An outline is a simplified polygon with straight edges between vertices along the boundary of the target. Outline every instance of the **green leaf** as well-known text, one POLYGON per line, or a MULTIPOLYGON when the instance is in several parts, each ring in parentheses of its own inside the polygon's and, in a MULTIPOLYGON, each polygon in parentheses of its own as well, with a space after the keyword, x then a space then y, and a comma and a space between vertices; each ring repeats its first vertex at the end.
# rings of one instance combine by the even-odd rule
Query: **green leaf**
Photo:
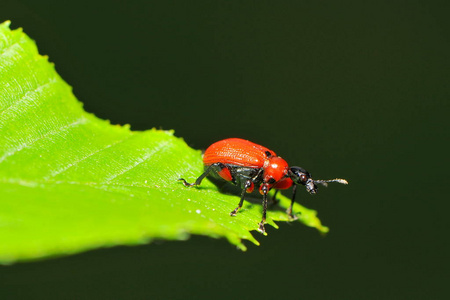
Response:
MULTIPOLYGON (((219 192, 216 186, 207 180, 198 188, 186 188, 177 180, 180 176, 193 181, 203 170, 200 151, 189 148, 182 139, 174 137, 172 131, 150 130, 142 132, 131 131, 128 126, 116 126, 85 112, 71 91, 71 87, 61 79, 45 56, 39 56, 35 43, 19 29, 11 32, 8 21, 0 25, 0 264, 45 257, 65 255, 99 247, 148 243, 153 239, 186 240, 191 233, 217 238, 224 237, 242 250, 246 249, 242 240, 258 243, 249 231, 257 229, 261 216, 261 203, 247 201, 235 218, 228 214, 239 202, 238 196, 219 192)), ((297 204, 294 208, 301 222, 322 232, 329 230, 320 223, 315 212, 297 204)), ((277 228, 274 220, 289 221, 284 209, 290 204, 287 198, 280 196, 280 205, 269 209, 267 223, 277 228)))

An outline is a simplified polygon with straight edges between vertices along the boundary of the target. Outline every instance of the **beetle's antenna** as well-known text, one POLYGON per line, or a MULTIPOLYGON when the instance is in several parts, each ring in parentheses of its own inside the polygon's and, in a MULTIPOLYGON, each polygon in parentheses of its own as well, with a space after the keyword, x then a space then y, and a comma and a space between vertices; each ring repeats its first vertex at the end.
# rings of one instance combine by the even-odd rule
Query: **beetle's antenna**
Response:
POLYGON ((318 183, 324 185, 324 186, 328 186, 328 183, 333 182, 335 182, 347 185, 348 183, 348 181, 344 179, 336 178, 335 179, 329 180, 314 180, 314 183, 318 183))

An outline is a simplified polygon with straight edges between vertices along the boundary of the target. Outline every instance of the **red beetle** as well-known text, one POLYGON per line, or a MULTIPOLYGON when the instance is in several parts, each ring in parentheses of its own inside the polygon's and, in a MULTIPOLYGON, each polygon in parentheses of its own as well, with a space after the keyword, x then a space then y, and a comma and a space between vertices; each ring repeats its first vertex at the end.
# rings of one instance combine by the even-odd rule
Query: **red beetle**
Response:
POLYGON ((259 224, 259 231, 263 233, 266 231, 264 225, 266 218, 267 202, 267 194, 273 188, 278 190, 283 189, 287 189, 293 186, 293 193, 290 207, 286 210, 290 217, 293 218, 292 209, 295 199, 297 185, 304 185, 310 194, 315 194, 317 190, 316 182, 325 186, 330 182, 337 182, 343 184, 349 184, 345 179, 319 180, 313 180, 310 173, 300 167, 295 166, 289 167, 286 161, 282 158, 277 156, 275 152, 267 148, 249 141, 237 138, 230 138, 213 143, 205 152, 203 156, 203 161, 205 165, 205 172, 193 183, 188 183, 185 179, 181 178, 185 186, 198 186, 206 176, 212 172, 217 174, 226 181, 229 181, 243 188, 239 204, 229 215, 235 216, 238 210, 242 207, 244 199, 245 193, 251 193, 255 186, 259 186, 259 191, 263 196, 263 205, 262 220, 259 224))

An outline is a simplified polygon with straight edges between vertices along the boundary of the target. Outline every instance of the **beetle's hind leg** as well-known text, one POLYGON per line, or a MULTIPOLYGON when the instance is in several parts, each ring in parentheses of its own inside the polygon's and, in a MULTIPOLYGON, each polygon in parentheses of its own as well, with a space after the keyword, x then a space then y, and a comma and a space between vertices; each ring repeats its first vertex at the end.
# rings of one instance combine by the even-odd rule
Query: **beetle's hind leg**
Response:
POLYGON ((196 185, 195 183, 189 183, 183 178, 179 178, 178 181, 182 181, 185 187, 186 186, 188 187, 196 185))
POLYGON ((184 185, 188 187, 200 185, 202 181, 210 172, 214 170, 221 169, 223 165, 222 163, 216 163, 207 167, 207 168, 203 174, 198 177, 194 183, 189 183, 183 178, 179 178, 178 181, 182 181, 184 185))

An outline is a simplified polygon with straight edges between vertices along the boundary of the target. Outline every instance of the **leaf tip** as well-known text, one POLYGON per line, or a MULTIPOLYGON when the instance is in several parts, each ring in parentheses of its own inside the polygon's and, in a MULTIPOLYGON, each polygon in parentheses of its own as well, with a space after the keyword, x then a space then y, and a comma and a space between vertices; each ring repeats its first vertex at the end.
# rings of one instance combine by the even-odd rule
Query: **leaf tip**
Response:
POLYGON ((319 228, 317 228, 322 235, 326 235, 329 231, 329 227, 321 225, 319 228))
POLYGON ((171 130, 164 130, 166 134, 171 135, 169 136, 173 136, 175 134, 175 130, 173 129, 169 129, 171 130))
POLYGON ((240 243, 235 246, 240 250, 244 252, 247 251, 247 247, 242 243, 240 243))
MULTIPOLYGON (((129 124, 122 124, 124 125, 118 124, 112 124, 110 125, 120 128, 122 128, 127 130, 131 130, 131 125, 129 124)), ((108 121, 110 122, 109 119, 108 121)))
POLYGON ((0 26, 7 28, 9 28, 11 23, 11 21, 9 20, 7 20, 3 22, 0 24, 0 26))

